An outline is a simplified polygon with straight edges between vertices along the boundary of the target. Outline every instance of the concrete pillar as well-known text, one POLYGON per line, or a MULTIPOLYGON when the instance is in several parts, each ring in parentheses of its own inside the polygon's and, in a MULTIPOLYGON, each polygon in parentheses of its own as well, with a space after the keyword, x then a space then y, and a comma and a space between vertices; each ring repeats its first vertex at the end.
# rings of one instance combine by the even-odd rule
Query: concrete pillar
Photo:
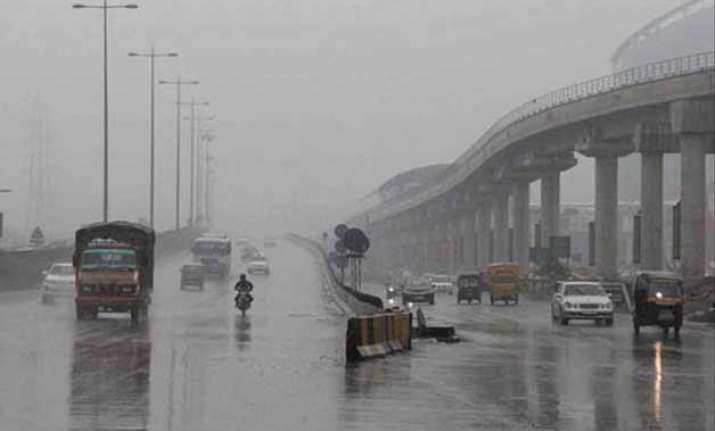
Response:
POLYGON ((541 203, 542 225, 542 247, 549 247, 549 237, 559 235, 560 231, 560 171, 552 171, 541 177, 541 203))
POLYGON ((519 265, 522 275, 528 274, 529 266, 530 221, 529 216, 529 211, 530 193, 529 183, 525 181, 521 181, 514 184, 512 195, 513 203, 514 253, 515 260, 519 265))
POLYGON ((689 279, 701 278, 704 274, 705 260, 705 210, 706 206, 705 187, 705 156, 708 143, 706 136, 702 135, 681 135, 681 265, 684 278, 689 279))
POLYGON ((463 246, 463 251, 462 268, 466 270, 475 268, 476 264, 476 244, 475 239, 476 211, 466 211, 464 216, 463 227, 464 228, 462 236, 463 246))
POLYGON ((494 257, 496 261, 504 261, 508 260, 508 237, 509 215, 508 207, 509 197, 509 193, 497 193, 494 198, 493 203, 494 231, 494 257))
POLYGON ((617 275, 618 239, 617 233, 618 193, 618 156, 597 156, 595 160, 596 180, 596 219, 595 223, 596 249, 596 269, 598 275, 608 279, 614 279, 617 275))
POLYGON ((477 244, 477 251, 478 269, 484 269, 490 264, 490 243, 491 221, 491 207, 488 202, 484 202, 477 210, 477 235, 478 239, 477 244))
POLYGON ((657 152, 641 152, 641 159, 641 268, 649 270, 661 270, 663 265, 663 153, 657 152))

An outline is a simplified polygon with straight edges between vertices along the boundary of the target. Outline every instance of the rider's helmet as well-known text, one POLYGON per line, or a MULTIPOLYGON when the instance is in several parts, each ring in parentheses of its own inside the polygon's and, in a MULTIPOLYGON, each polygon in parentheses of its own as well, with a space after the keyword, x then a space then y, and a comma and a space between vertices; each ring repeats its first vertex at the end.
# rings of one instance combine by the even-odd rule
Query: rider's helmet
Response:
POLYGON ((240 276, 240 280, 246 280, 246 275, 245 273, 241 273, 240 276))

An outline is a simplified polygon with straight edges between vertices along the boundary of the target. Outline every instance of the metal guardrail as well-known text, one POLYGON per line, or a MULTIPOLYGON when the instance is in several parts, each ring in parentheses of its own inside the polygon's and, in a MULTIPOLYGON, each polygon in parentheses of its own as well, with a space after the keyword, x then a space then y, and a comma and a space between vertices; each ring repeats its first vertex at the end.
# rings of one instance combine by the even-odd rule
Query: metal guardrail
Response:
MULTIPOLYGON (((400 209, 406 209, 410 205, 405 205, 410 198, 428 200, 434 192, 439 193, 453 187, 453 182, 463 180, 459 176, 461 168, 478 153, 492 150, 486 145, 498 134, 519 122, 548 110, 591 97, 619 90, 623 88, 714 69, 715 65, 715 52, 705 52, 651 63, 574 84, 555 90, 531 100, 510 111, 493 123, 481 137, 447 169, 443 177, 448 181, 437 186, 433 185, 421 190, 416 190, 396 202, 400 209)), ((390 210, 382 210, 377 207, 378 213, 389 216, 390 210)))

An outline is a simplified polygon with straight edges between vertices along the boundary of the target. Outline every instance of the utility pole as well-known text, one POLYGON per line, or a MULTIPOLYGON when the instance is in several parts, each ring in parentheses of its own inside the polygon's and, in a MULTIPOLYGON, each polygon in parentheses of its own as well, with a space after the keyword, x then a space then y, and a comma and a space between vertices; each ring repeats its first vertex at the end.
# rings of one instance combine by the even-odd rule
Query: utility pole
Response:
POLYGON ((179 56, 176 52, 156 53, 153 44, 149 53, 143 53, 131 52, 127 55, 131 57, 144 57, 149 59, 150 63, 150 191, 149 214, 149 219, 150 227, 154 228, 155 200, 155 59, 158 57, 175 57, 179 56))
POLYGON ((101 9, 103 18, 103 92, 104 96, 103 109, 104 148, 103 169, 103 221, 108 222, 108 149, 109 145, 108 116, 108 44, 107 39, 108 17, 107 13, 109 9, 136 9, 139 7, 135 4, 113 5, 107 5, 107 0, 103 0, 102 5, 96 5, 74 4, 72 7, 76 9, 101 9))
POLYGON ((162 80, 157 83, 162 84, 176 85, 177 92, 176 105, 176 178, 175 227, 176 231, 180 229, 180 190, 181 178, 180 174, 181 168, 181 159, 180 155, 181 151, 181 87, 184 85, 198 85, 200 81, 183 81, 180 77, 173 81, 168 81, 162 80))

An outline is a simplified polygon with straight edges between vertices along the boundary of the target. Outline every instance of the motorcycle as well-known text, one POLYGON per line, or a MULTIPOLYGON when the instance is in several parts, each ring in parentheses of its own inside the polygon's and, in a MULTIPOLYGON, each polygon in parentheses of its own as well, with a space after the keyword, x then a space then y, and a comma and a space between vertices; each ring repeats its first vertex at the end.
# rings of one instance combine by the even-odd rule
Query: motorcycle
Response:
POLYGON ((249 292, 239 292, 235 298, 235 307, 239 309, 244 317, 246 312, 250 307, 251 303, 253 299, 249 292))

